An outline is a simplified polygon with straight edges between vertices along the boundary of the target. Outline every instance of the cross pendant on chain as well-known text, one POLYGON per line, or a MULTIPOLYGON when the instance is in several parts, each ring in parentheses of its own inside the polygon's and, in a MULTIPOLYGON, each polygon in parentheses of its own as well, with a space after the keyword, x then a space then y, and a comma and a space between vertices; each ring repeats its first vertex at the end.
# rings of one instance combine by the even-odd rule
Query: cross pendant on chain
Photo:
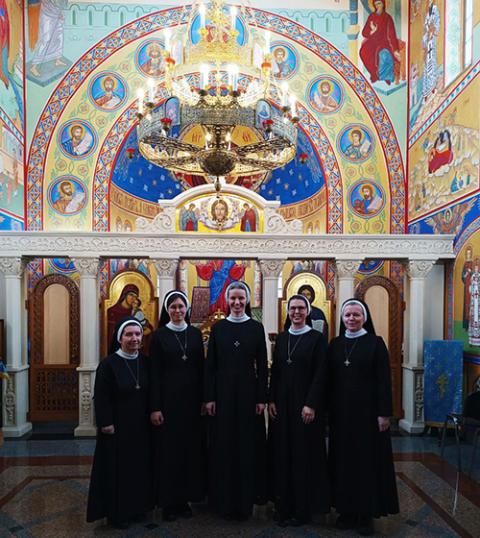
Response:
POLYGON ((345 366, 349 366, 351 363, 348 359, 348 357, 344 362, 345 366))
POLYGON ((240 342, 238 340, 234 342, 234 345, 237 349, 240 345, 240 342))
POLYGON ((286 362, 288 363, 286 364, 290 364, 288 365, 292 364, 293 361, 289 358, 288 358, 286 362))

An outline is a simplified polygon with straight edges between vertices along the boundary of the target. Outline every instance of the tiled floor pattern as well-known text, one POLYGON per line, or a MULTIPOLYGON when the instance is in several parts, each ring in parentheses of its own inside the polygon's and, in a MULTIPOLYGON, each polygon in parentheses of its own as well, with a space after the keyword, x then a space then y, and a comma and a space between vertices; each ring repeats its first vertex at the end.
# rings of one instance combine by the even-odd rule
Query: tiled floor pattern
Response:
MULTIPOLYGON (((85 513, 91 457, 87 455, 73 456, 38 456, 0 457, 0 537, 44 538, 97 536, 102 537, 117 537, 158 536, 168 538, 218 538, 223 537, 268 538, 301 537, 305 538, 355 536, 354 532, 335 530, 332 517, 309 527, 280 529, 272 522, 269 510, 261 506, 250 521, 239 524, 224 522, 207 511, 204 505, 194 506, 195 517, 190 520, 164 524, 157 513, 150 514, 145 522, 133 526, 127 531, 114 531, 101 522, 90 524, 85 523, 85 513)), ((480 486, 462 475, 456 513, 452 514, 456 473, 454 468, 434 454, 398 453, 396 467, 402 514, 377 521, 375 527, 377 536, 407 537, 454 537, 477 538, 480 534, 480 486)))

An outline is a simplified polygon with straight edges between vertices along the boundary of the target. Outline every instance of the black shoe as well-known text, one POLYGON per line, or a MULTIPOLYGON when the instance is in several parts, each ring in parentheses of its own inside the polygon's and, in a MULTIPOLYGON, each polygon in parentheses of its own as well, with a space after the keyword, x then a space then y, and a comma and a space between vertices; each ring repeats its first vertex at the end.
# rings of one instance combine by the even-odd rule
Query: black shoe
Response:
POLYGON ((287 519, 282 518, 278 517, 276 522, 277 526, 283 528, 287 527, 289 524, 289 520, 287 519))
POLYGON ((370 536, 374 534, 373 520, 371 517, 365 516, 359 516, 357 526, 357 532, 362 536, 370 536))
POLYGON ((177 515, 180 517, 187 519, 192 518, 193 514, 191 507, 187 504, 189 503, 184 503, 186 504, 179 505, 177 511, 177 515))
POLYGON ((131 518, 132 522, 139 523, 145 521, 147 516, 146 515, 145 513, 139 513, 141 514, 137 514, 131 518))
POLYGON ((113 528, 120 529, 124 530, 129 528, 130 524, 129 521, 120 521, 109 519, 107 519, 109 525, 113 527, 113 528))
POLYGON ((177 517, 177 514, 170 508, 164 508, 162 511, 162 517, 163 521, 170 522, 176 521, 177 517))
POLYGON ((338 529, 343 530, 351 529, 355 527, 357 522, 355 517, 353 515, 349 514, 340 514, 337 518, 335 523, 335 527, 338 529))
POLYGON ((294 527, 299 527, 304 525, 308 523, 308 520, 304 518, 294 517, 288 520, 288 525, 294 527))
POLYGON ((240 513, 235 514, 235 520, 239 522, 244 522, 248 520, 250 516, 251 515, 247 514, 239 512, 240 513))

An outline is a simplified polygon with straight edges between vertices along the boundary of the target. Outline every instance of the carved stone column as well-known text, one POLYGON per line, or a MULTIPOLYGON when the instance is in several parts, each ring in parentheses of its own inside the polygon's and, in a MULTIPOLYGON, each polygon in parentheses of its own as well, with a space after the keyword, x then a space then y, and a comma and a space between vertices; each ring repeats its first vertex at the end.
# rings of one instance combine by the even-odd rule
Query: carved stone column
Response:
POLYGON ((156 259, 151 261, 153 261, 157 274, 157 288, 159 300, 159 304, 160 312, 165 295, 171 290, 176 288, 175 276, 178 265, 178 259, 156 259))
POLYGON ((22 289, 22 281, 24 266, 22 258, 17 257, 0 258, 0 270, 3 274, 5 279, 5 293, 6 357, 5 357, 10 379, 4 382, 3 430, 5 437, 19 437, 31 430, 32 426, 27 420, 28 404, 28 389, 29 385, 28 372, 28 364, 26 364, 26 356, 23 352, 24 342, 22 335, 22 311, 24 303, 22 289))
POLYGON ((335 334, 337 334, 340 323, 340 313, 341 307, 344 301, 354 296, 355 274, 362 260, 358 259, 352 260, 336 260, 334 264, 335 268, 336 277, 335 299, 336 305, 336 327, 335 334))
MULTIPOLYGON (((410 433, 421 433, 424 428, 423 403, 423 352, 424 330, 425 292, 425 280, 428 273, 434 265, 434 261, 428 260, 410 260, 407 265, 406 307, 405 330, 405 348, 403 368, 403 407, 405 414, 404 418, 400 422, 400 427, 410 433)), ((438 291, 443 294, 443 289, 438 291)))
POLYGON ((89 257, 87 258, 73 258, 72 260, 80 276, 80 366, 76 369, 79 373, 79 424, 74 432, 74 436, 94 436, 96 432, 94 412, 92 399, 96 369, 100 358, 100 344, 99 301, 98 279, 99 257, 89 257))
POLYGON ((263 277, 263 299, 262 303, 263 311, 263 324, 266 332, 267 340, 267 348, 270 353, 270 347, 268 337, 268 333, 278 333, 278 281, 284 266, 285 260, 281 259, 271 259, 267 260, 259 260, 260 269, 263 277))

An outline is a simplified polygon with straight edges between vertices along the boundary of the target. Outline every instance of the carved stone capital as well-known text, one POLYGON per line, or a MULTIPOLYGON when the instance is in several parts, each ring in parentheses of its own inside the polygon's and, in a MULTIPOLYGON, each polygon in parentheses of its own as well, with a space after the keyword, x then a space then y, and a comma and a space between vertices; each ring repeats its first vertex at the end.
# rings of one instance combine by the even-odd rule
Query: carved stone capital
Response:
POLYGON ((336 274, 338 278, 354 278, 355 273, 357 272, 362 260, 356 259, 358 260, 336 260, 333 264, 336 274))
POLYGON ((99 269, 99 257, 80 257, 76 258, 71 258, 77 270, 81 277, 90 276, 97 276, 99 269))
POLYGON ((424 379, 423 370, 415 372, 414 383, 414 404, 415 408, 414 415, 415 421, 424 421, 424 379))
POLYGON ((156 270, 158 277, 172 277, 174 276, 178 266, 178 259, 156 259, 152 260, 156 270))
POLYGON ((409 260, 406 267, 409 278, 425 278, 433 266, 435 262, 431 260, 409 260))
POLYGON ((280 276, 284 266, 285 260, 275 259, 270 259, 266 260, 259 260, 260 269, 263 276, 264 277, 278 278, 280 276))
POLYGON ((24 260, 20 257, 0 257, 0 272, 7 276, 16 276, 20 277, 23 273, 25 266, 24 260))
POLYGON ((86 372, 79 372, 80 388, 80 424, 88 424, 91 422, 92 402, 92 373, 86 372))
POLYGON ((15 375, 13 372, 9 374, 9 378, 4 381, 5 384, 6 382, 4 400, 5 411, 4 415, 5 421, 4 426, 16 426, 16 394, 15 375))

